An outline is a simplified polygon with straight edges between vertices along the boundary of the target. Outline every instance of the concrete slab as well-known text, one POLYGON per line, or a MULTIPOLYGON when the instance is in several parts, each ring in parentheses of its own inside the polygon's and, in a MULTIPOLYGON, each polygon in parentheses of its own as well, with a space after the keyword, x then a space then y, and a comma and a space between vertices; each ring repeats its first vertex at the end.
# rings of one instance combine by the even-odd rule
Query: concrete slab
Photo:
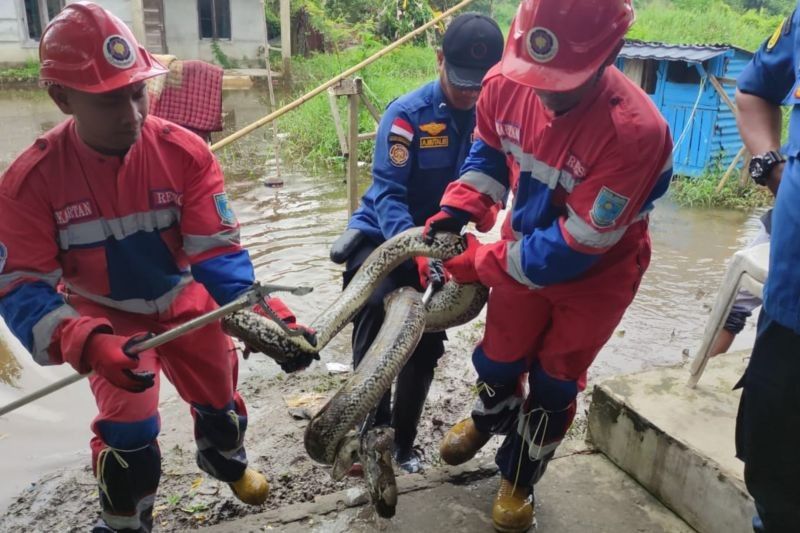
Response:
POLYGON ((732 390, 745 369, 748 353, 741 352, 718 357, 711 360, 696 389, 686 387, 689 374, 685 368, 666 368, 634 375, 611 378, 595 387, 589 415, 589 436, 595 446, 697 530, 702 533, 749 533, 754 507, 744 485, 742 463, 735 458, 734 431, 740 393, 732 390))
MULTIPOLYGON (((494 531, 491 522, 491 507, 499 480, 493 465, 466 465, 460 469, 437 469, 424 476, 403 476, 399 479, 402 492, 400 497, 396 516, 390 520, 379 519, 369 505, 349 507, 348 500, 354 496, 345 492, 318 498, 313 504, 301 504, 208 528, 203 531, 221 533, 241 533, 263 531, 339 533, 380 531, 418 533, 434 531, 456 531, 466 533, 485 533, 494 531)), ((573 533, 577 531, 591 531, 595 533, 620 533, 637 532, 660 533, 691 533, 692 529, 668 510, 639 485, 600 454, 586 451, 555 459, 537 488, 537 531, 549 533, 573 533)))

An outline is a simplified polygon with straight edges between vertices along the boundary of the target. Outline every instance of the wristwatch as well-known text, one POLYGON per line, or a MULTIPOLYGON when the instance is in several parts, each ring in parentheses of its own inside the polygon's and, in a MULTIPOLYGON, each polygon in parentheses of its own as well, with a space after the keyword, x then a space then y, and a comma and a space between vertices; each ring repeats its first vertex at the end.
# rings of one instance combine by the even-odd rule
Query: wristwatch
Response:
POLYGON ((787 160, 778 152, 774 151, 770 151, 762 154, 753 156, 749 166, 749 173, 754 182, 760 185, 765 186, 773 168, 777 165, 785 162, 787 160))

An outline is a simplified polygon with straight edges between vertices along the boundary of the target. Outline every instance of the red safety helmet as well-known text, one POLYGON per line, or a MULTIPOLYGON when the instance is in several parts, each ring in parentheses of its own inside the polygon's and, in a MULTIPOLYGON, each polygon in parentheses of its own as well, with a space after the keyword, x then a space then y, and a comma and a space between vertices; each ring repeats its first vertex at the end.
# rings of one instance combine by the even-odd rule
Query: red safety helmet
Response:
POLYGON ((40 83, 45 86, 55 84, 90 93, 101 93, 115 90, 167 72, 136 40, 129 28, 118 18, 103 8, 91 2, 76 2, 68 5, 49 23, 42 35, 39 48, 40 66, 40 83))
POLYGON ((537 89, 559 92, 575 89, 587 81, 603 64, 633 23, 635 16, 631 0, 522 0, 511 27, 501 66, 503 75, 517 82, 537 89))

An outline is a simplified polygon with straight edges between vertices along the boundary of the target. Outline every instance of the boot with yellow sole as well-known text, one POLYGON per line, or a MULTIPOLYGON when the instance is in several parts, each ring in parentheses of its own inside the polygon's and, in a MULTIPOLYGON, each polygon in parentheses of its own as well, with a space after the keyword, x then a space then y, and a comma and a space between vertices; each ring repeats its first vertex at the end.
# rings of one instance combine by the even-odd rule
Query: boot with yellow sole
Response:
POLYGON ((261 505, 266 501, 269 491, 269 486, 265 476, 254 469, 247 468, 241 478, 237 481, 229 484, 235 496, 241 501, 246 504, 256 506, 261 505))
POLYGON ((529 487, 518 486, 514 488, 513 483, 501 477, 500 487, 494 501, 492 513, 493 525, 496 531, 504 533, 522 533, 527 531, 535 525, 534 501, 529 487))
POLYGON ((491 438, 491 434, 482 432, 477 429, 471 417, 459 422, 448 431, 440 445, 440 455, 443 461, 448 464, 453 466, 462 464, 474 457, 477 453, 491 438))

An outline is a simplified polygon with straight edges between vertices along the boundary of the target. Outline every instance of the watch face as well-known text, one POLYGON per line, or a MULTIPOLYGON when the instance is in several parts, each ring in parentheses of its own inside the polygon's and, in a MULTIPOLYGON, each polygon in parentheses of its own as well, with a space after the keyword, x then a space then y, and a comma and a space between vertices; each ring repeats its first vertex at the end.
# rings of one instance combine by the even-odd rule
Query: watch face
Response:
POLYGON ((750 173, 753 178, 758 178, 762 176, 764 172, 763 164, 761 160, 753 159, 750 166, 750 173))

